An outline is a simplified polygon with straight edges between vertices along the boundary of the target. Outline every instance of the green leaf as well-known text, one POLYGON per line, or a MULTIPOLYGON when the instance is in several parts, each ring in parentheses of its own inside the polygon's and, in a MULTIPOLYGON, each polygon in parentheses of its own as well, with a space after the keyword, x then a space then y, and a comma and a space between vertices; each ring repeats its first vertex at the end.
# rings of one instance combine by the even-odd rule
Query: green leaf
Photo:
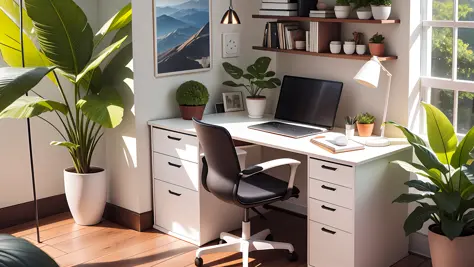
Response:
POLYGON ((435 185, 418 180, 411 180, 404 183, 409 187, 414 188, 422 192, 431 192, 435 193, 439 191, 439 188, 435 185))
POLYGON ((114 88, 110 87, 104 87, 98 95, 93 95, 95 94, 85 96, 85 97, 77 102, 77 107, 80 108, 86 117, 95 122, 106 128, 114 128, 118 126, 121 122, 123 118, 124 110, 122 101, 120 96, 114 88))
MULTIPOLYGON (((0 12, 4 12, 12 21, 14 23, 19 27, 20 23, 20 7, 16 0, 0 0, 0 12)), ((28 35, 31 39, 34 35, 33 23, 31 19, 28 15, 26 11, 23 8, 22 12, 23 18, 22 17, 23 23, 23 29, 24 33, 28 35)))
POLYGON ((24 239, 18 238, 8 235, 4 234, 0 234, 0 266, 17 267, 37 266, 44 267, 58 267, 58 264, 49 256, 39 248, 24 239))
POLYGON ((439 208, 441 210, 445 212, 450 214, 455 212, 460 206, 461 202, 461 196, 459 192, 437 192, 432 197, 435 202, 439 208))
POLYGON ((273 77, 277 74, 273 71, 268 71, 270 72, 265 73, 265 77, 270 78, 268 77, 273 77))
POLYGON ((93 33, 86 16, 80 7, 72 0, 25 0, 26 10, 33 21, 37 36, 42 50, 46 56, 53 64, 67 73, 75 75, 79 74, 87 64, 92 56, 93 46, 93 33))
POLYGON ((419 206, 415 208, 415 209, 407 218, 404 224, 404 228, 406 236, 407 236, 418 231, 423 227, 424 223, 430 219, 432 214, 436 213, 437 210, 435 206, 428 206, 430 207, 423 206, 419 206))
POLYGON ((402 194, 391 203, 409 203, 421 200, 430 197, 428 196, 427 196, 419 194, 402 194))
POLYGON ((278 87, 273 83, 269 81, 254 81, 251 83, 255 84, 258 88, 265 89, 274 89, 278 87))
POLYGON ((457 147, 456 150, 453 155, 451 161, 451 165, 455 168, 459 168, 468 162, 469 159, 471 159, 470 152, 473 150, 474 146, 474 127, 469 130, 469 131, 457 147))
POLYGON ((96 34, 93 41, 94 43, 94 47, 96 47, 103 39, 106 35, 116 30, 122 29, 123 28, 128 25, 129 25, 132 20, 132 7, 131 3, 130 3, 126 5, 108 21, 102 26, 102 27, 96 34))
POLYGON ((441 215, 440 217, 441 221, 441 229, 444 235, 450 239, 451 240, 453 240, 461 235, 465 225, 465 223, 460 221, 450 219, 442 214, 441 215))
POLYGON ((259 79, 263 79, 264 78, 267 71, 271 62, 271 58, 267 57, 261 57, 257 59, 255 63, 247 68, 247 71, 259 79))
POLYGON ((103 86, 110 86, 115 88, 119 88, 126 84, 128 88, 133 88, 133 80, 134 76, 133 69, 133 46, 131 42, 122 48, 111 60, 104 69, 102 77, 103 86))
POLYGON ((474 185, 471 185, 468 187, 463 191, 462 190, 461 196, 463 199, 467 199, 469 200, 473 199, 474 195, 474 185))
POLYGON ((55 146, 60 146, 65 147, 69 149, 75 150, 81 146, 78 145, 70 142, 62 141, 52 141, 50 144, 50 145, 55 146))
POLYGON ((22 119, 34 117, 46 112, 58 111, 66 115, 68 112, 67 106, 61 103, 51 100, 47 100, 37 96, 22 96, 9 106, 0 113, 0 119, 5 118, 22 119))
POLYGON ((462 168, 458 168, 460 169, 457 169, 452 173, 451 178, 450 180, 453 187, 456 191, 462 192, 472 185, 471 181, 468 178, 462 170, 462 168))
POLYGON ((448 170, 445 165, 441 163, 434 153, 431 150, 424 146, 419 144, 412 143, 411 145, 413 146, 415 154, 420 162, 428 169, 434 169, 438 170, 443 173, 447 173, 449 171, 448 170))
POLYGON ((2 111, 38 84, 53 68, 40 67, 34 68, 17 68, 5 67, 0 69, 0 112, 2 111))
POLYGON ((248 80, 252 80, 256 78, 252 75, 248 73, 247 73, 243 75, 244 78, 248 80))
POLYGON ((231 64, 227 62, 224 62, 222 65, 224 69, 231 77, 235 79, 239 79, 242 78, 243 74, 243 70, 238 67, 231 64))
POLYGON ((86 92, 89 88, 93 94, 98 94, 102 88, 102 72, 99 66, 92 71, 89 72, 81 79, 80 84, 83 88, 86 92))
POLYGON ((410 143, 413 143, 421 145, 426 147, 426 144, 422 138, 413 133, 405 127, 394 122, 390 121, 384 123, 395 126, 396 127, 400 130, 402 131, 402 132, 410 143))
POLYGON ((96 68, 112 53, 119 48, 120 48, 121 44, 125 41, 127 37, 125 37, 120 40, 106 48, 93 58, 84 69, 81 73, 77 75, 76 79, 76 83, 79 83, 84 76, 89 72, 93 71, 96 68))
POLYGON ((446 115, 438 109, 432 105, 426 103, 422 103, 422 104, 426 111, 428 137, 430 145, 433 150, 440 161, 445 164, 450 164, 451 158, 456 150, 458 141, 452 125, 446 115))
POLYGON ((390 163, 396 164, 403 168, 405 170, 409 172, 429 178, 435 185, 442 189, 444 188, 444 185, 440 176, 440 174, 432 170, 429 170, 425 167, 421 165, 414 163, 410 163, 402 161, 394 161, 390 163))
POLYGON ((268 81, 276 85, 277 86, 281 86, 281 84, 282 84, 280 79, 276 78, 271 78, 273 79, 269 79, 268 81))
POLYGON ((227 81, 222 84, 228 86, 233 87, 243 87, 246 85, 242 84, 238 84, 232 81, 227 81))
POLYGON ((463 222, 466 223, 470 222, 470 221, 474 220, 474 211, 469 211, 469 212, 463 215, 463 222))

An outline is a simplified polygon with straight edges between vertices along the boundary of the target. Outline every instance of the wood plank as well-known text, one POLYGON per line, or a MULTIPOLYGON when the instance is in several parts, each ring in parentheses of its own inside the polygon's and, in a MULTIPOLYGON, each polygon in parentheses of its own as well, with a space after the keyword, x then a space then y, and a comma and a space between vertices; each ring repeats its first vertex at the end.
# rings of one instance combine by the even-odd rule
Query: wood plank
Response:
MULTIPOLYGON (((73 223, 72 224, 68 224, 41 231, 40 232, 41 241, 44 242, 47 240, 76 231, 77 231, 87 227, 83 226, 73 223)), ((24 236, 25 237, 31 239, 36 239, 36 233, 34 233, 24 236)))
POLYGON ((400 24, 400 20, 399 19, 387 20, 369 20, 349 19, 327 18, 316 18, 308 17, 286 16, 280 16, 258 15, 252 15, 252 18, 263 19, 271 19, 289 21, 305 21, 318 22, 341 23, 350 23, 373 24, 400 24))
MULTIPOLYGON (((64 225, 72 222, 68 221, 64 221, 72 218, 71 214, 67 212, 68 213, 63 213, 48 217, 40 220, 40 231, 50 229, 60 225, 64 225)), ((0 230, 0 233, 3 233, 17 236, 21 236, 30 234, 36 232, 35 222, 28 222, 26 223, 7 228, 0 230)))
POLYGON ((66 253, 55 248, 51 246, 46 245, 42 247, 41 246, 41 251, 42 250, 46 253, 51 257, 54 259, 55 258, 57 258, 66 254, 66 253))
POLYGON ((88 227, 59 236, 44 241, 45 244, 50 245, 55 245, 62 242, 66 241, 85 235, 97 232, 108 228, 113 227, 114 224, 108 221, 104 221, 97 225, 93 226, 88 226, 88 227))
POLYGON ((190 266, 190 265, 194 266, 194 263, 196 254, 196 250, 192 250, 192 251, 179 255, 168 260, 157 264, 158 265, 154 265, 154 267, 167 267, 186 266, 190 266))
POLYGON ((120 262, 118 262, 113 267, 126 267, 131 266, 150 267, 166 261, 170 259, 180 255, 196 249, 195 245, 179 240, 168 244, 136 255, 120 262))
POLYGON ((421 265, 425 260, 425 259, 415 255, 410 255, 405 258, 401 260, 392 266, 393 267, 417 267, 421 265))

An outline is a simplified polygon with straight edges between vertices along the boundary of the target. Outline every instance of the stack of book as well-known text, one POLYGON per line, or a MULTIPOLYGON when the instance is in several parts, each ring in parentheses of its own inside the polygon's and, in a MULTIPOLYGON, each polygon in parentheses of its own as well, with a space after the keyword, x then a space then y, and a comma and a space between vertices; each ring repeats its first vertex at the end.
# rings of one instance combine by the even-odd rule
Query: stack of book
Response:
POLYGON ((299 27, 299 23, 295 22, 269 22, 266 24, 265 31, 263 41, 263 47, 292 50, 296 48, 295 41, 305 41, 305 31, 299 27))
POLYGON ((262 4, 261 8, 259 12, 260 15, 277 16, 297 16, 298 14, 298 4, 296 3, 292 0, 262 0, 262 4))
POLYGON ((310 17, 319 18, 335 18, 335 11, 333 10, 311 10, 310 13, 310 17))

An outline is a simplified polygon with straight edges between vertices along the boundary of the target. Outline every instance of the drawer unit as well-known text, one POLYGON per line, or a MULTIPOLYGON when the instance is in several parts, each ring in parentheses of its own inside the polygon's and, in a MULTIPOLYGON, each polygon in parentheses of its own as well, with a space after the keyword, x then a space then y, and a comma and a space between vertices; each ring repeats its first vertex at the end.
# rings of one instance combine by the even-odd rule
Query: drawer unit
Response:
POLYGON ((199 148, 199 142, 197 137, 156 128, 153 128, 152 132, 153 134, 153 151, 159 153, 193 162, 198 164, 199 148))
POLYGON ((311 158, 310 160, 309 177, 320 180, 350 188, 353 188, 355 175, 354 168, 347 166, 318 160, 311 158))
POLYGON ((176 185, 190 189, 198 192, 199 184, 199 177, 198 164, 196 163, 164 155, 158 153, 154 153, 153 158, 154 178, 176 185))
POLYGON ((190 239, 198 241, 200 236, 199 209, 199 196, 197 192, 170 184, 159 180, 154 180, 155 187, 154 192, 155 208, 154 206, 155 218, 155 224, 167 230, 190 239))
POLYGON ((353 235, 325 225, 309 221, 309 239, 310 237, 308 252, 310 253, 309 264, 314 267, 354 267, 354 242, 353 235))
POLYGON ((350 209, 353 209, 354 201, 354 194, 352 189, 340 186, 323 181, 318 180, 314 179, 309 179, 309 191, 310 197, 324 202, 330 203, 350 209))
POLYGON ((323 202, 310 198, 309 202, 310 216, 310 220, 331 226, 340 230, 347 231, 345 232, 353 233, 354 225, 354 220, 353 211, 349 209, 344 208, 331 204, 323 202))

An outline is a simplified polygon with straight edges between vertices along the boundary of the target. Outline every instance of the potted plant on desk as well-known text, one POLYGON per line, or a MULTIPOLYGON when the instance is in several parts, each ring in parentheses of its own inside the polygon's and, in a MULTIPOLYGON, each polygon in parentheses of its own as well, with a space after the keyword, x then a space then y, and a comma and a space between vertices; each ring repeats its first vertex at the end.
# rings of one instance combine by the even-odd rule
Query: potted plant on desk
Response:
POLYGON ((176 93, 176 99, 180 107, 181 115, 184 120, 192 120, 193 117, 197 119, 202 120, 203 115, 206 105, 209 100, 209 94, 207 89, 202 83, 195 81, 187 81, 181 85, 178 89, 176 93))
POLYGON ((419 163, 397 161, 393 162, 407 171, 428 179, 430 181, 412 180, 405 183, 408 187, 418 190, 420 194, 403 194, 393 201, 397 203, 410 203, 415 202, 419 205, 407 218, 403 226, 407 236, 420 230, 427 221, 431 220, 433 224, 429 227, 428 239, 432 258, 433 267, 444 267, 448 266, 465 267, 474 266, 474 254, 471 250, 474 246, 474 199, 474 186, 473 181, 474 173, 473 156, 472 151, 474 147, 474 126, 459 143, 453 127, 448 118, 438 109, 431 105, 423 103, 423 107, 426 111, 427 124, 428 144, 421 138, 404 127, 392 122, 387 123, 395 126, 401 130, 413 147, 419 163), (429 199, 429 203, 424 201, 429 199))
POLYGON ((244 73, 242 69, 227 62, 222 63, 224 70, 233 78, 238 82, 231 81, 227 81, 222 84, 235 88, 240 87, 244 87, 250 95, 246 99, 248 113, 250 118, 262 118, 265 111, 266 103, 266 97, 260 94, 266 89, 274 89, 281 85, 281 80, 274 77, 276 75, 274 71, 267 71, 272 60, 268 57, 260 57, 255 62, 247 68, 248 73, 244 73), (246 83, 239 82, 242 78, 246 80, 246 83))
POLYGON ((373 131, 375 123, 375 117, 369 113, 363 113, 359 115, 358 115, 356 119, 357 121, 357 127, 359 135, 359 136, 364 137, 368 137, 372 136, 373 131))

